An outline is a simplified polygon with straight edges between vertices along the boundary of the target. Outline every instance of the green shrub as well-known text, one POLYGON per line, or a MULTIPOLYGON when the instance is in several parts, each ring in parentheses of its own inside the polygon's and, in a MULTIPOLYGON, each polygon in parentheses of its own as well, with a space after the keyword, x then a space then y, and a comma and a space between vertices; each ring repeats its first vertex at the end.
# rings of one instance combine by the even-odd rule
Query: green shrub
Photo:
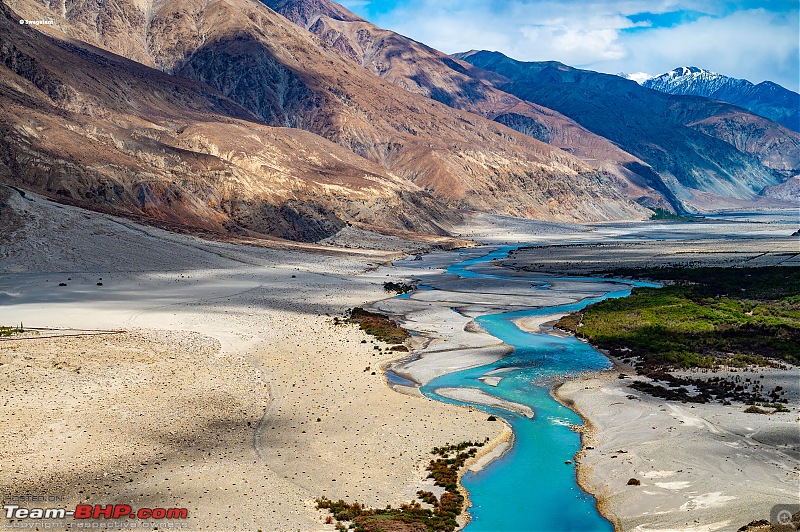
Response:
POLYGON ((5 337, 10 336, 14 334, 20 334, 25 332, 22 322, 20 322, 18 326, 0 326, 0 337, 5 337))
POLYGON ((358 324, 362 330, 378 339, 387 343, 400 344, 410 336, 407 330, 402 328, 393 320, 389 318, 384 314, 369 312, 360 307, 356 307, 350 311, 348 319, 349 322, 358 324))

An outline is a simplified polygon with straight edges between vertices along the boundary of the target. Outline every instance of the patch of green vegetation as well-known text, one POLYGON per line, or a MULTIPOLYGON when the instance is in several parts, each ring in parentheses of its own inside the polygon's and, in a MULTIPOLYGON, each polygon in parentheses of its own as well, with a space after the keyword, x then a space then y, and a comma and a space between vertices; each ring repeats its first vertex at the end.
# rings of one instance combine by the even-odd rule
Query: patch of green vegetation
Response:
POLYGON ((348 503, 341 499, 335 502, 323 497, 316 501, 318 509, 327 509, 336 521, 340 530, 346 530, 345 523, 357 532, 400 531, 413 532, 451 532, 458 527, 456 518, 463 510, 464 498, 458 491, 458 473, 468 459, 475 456, 478 448, 483 446, 486 442, 464 442, 459 444, 435 448, 431 453, 439 457, 432 460, 426 469, 430 472, 428 478, 434 479, 435 485, 445 488, 445 492, 439 499, 431 491, 417 491, 419 500, 434 508, 426 508, 418 501, 413 501, 398 508, 387 507, 383 509, 364 508, 360 503, 348 503))
POLYGON ((411 335, 406 330, 397 325, 397 323, 383 314, 370 312, 358 307, 351 309, 348 319, 349 322, 359 324, 361 329, 367 333, 384 342, 394 344, 400 344, 411 335))
POLYGON ((25 332, 22 322, 17 326, 0 326, 0 337, 5 337, 10 336, 14 334, 19 334, 25 332))
POLYGON ((678 215, 664 209, 657 208, 653 208, 654 213, 651 215, 650 220, 671 221, 694 222, 698 221, 700 219, 696 217, 682 215, 678 215))
POLYGON ((556 326, 568 330, 619 357, 640 357, 649 366, 712 367, 723 363, 730 366, 771 365, 777 360, 800 364, 800 267, 766 267, 762 268, 714 268, 642 270, 616 270, 614 274, 673 281, 671 285, 660 288, 635 288, 629 297, 602 301, 560 320, 556 326))
POLYGON ((760 413, 764 414, 777 413, 782 413, 789 412, 789 409, 783 404, 779 402, 772 403, 764 402, 748 401, 749 407, 744 411, 747 413, 760 413), (764 410, 764 408, 772 408, 773 411, 764 410))
POLYGON ((393 292, 397 294, 403 294, 409 292, 413 290, 413 286, 406 283, 384 282, 384 290, 387 292, 393 292))
POLYGON ((789 410, 786 406, 781 403, 774 403, 770 404, 766 403, 763 403, 764 406, 768 406, 774 408, 776 413, 777 412, 789 412, 789 410))
POLYGON ((613 276, 644 278, 656 280, 670 281, 676 284, 691 286, 694 294, 706 297, 729 297, 737 299, 748 299, 760 301, 772 301, 794 296, 800 296, 800 267, 778 266, 752 268, 699 267, 695 268, 668 267, 643 269, 629 268, 621 268, 605 272, 613 276))
POLYGON ((746 413, 766 414, 770 414, 770 412, 755 405, 752 405, 743 411, 746 413))

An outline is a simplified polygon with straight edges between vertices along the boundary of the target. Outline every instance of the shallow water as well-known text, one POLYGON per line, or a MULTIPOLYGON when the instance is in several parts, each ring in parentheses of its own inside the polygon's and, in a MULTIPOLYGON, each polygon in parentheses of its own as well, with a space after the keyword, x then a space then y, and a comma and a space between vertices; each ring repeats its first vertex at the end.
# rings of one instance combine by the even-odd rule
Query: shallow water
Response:
POLYGON ((520 246, 499 246, 496 250, 484 255, 452 264, 446 269, 447 273, 454 274, 464 278, 499 278, 501 277, 490 275, 477 273, 466 269, 470 266, 488 262, 495 259, 501 259, 507 257, 510 251, 518 248, 520 246))
MULTIPOLYGON (((578 310, 594 302, 613 297, 626 297, 630 292, 630 286, 655 286, 632 281, 531 275, 531 290, 548 289, 562 281, 582 283, 614 282, 629 286, 600 296, 571 304, 530 310, 482 316, 476 319, 482 328, 514 348, 513 353, 494 363, 441 376, 421 388, 422 393, 437 400, 454 404, 467 404, 508 420, 513 428, 515 439, 512 449, 479 473, 466 473, 463 481, 473 503, 468 531, 521 530, 540 531, 613 530, 613 526, 597 512, 595 498, 583 492, 577 484, 574 465, 567 463, 580 448, 580 436, 569 427, 582 423, 579 416, 553 399, 549 394, 554 382, 586 371, 601 370, 610 366, 608 359, 589 345, 574 338, 523 332, 511 321, 523 317, 548 315, 578 310), (436 389, 453 387, 478 389, 504 399, 531 407, 536 414, 533 420, 502 409, 471 404, 437 395, 436 389), (477 380, 490 372, 502 378, 496 387, 477 380)), ((465 268, 506 256, 515 247, 505 246, 483 256, 451 265, 447 271, 465 278, 496 278, 500 276, 480 274, 465 268)))

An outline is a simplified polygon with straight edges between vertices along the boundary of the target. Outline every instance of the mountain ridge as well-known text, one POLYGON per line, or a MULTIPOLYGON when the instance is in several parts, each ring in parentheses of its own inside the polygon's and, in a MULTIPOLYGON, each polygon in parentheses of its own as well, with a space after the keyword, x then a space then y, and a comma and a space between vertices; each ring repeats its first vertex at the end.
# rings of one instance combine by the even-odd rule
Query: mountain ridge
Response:
POLYGON ((309 241, 327 237, 351 220, 404 229, 406 225, 396 214, 402 210, 419 229, 435 234, 445 234, 444 226, 461 218, 412 183, 311 133, 295 129, 271 128, 260 123, 254 115, 204 84, 172 76, 101 50, 60 40, 15 22, 20 18, 3 4, 0 8, 0 102, 0 131, 0 177, 9 183, 45 193, 49 197, 108 212, 137 215, 207 231, 255 236, 266 235, 309 241))
POLYGON ((476 51, 453 55, 504 79, 493 81, 500 89, 559 111, 574 118, 587 128, 617 143, 626 150, 643 159, 664 177, 684 204, 699 211, 706 211, 729 200, 754 200, 766 187, 775 186, 800 170, 800 135, 776 123, 730 104, 697 96, 673 96, 649 89, 617 76, 577 69, 557 62, 522 62, 511 59, 498 52, 476 51))
POLYGON ((422 43, 371 24, 331 0, 261 0, 267 5, 300 27, 309 31, 346 57, 383 79, 411 93, 421 95, 457 109, 468 111, 505 125, 522 133, 572 153, 594 168, 609 172, 630 191, 629 196, 646 205, 665 207, 676 206, 668 190, 647 163, 621 149, 613 143, 587 130, 571 119, 555 111, 498 90, 483 79, 493 77, 489 71, 476 72, 475 66, 457 60, 422 43))
POLYGON ((702 96, 723 101, 737 105, 759 115, 775 121, 795 131, 800 131, 800 94, 789 90, 771 81, 766 81, 756 84, 744 79, 734 78, 696 67, 677 67, 671 71, 644 81, 642 86, 669 94, 702 96))
POLYGON ((309 240, 322 239, 350 223, 442 234, 460 219, 460 208, 548 219, 577 221, 642 218, 649 212, 626 197, 613 177, 594 170, 570 154, 488 120, 403 92, 348 63, 321 41, 260 4, 241 0, 155 4, 141 18, 130 14, 139 4, 120 0, 109 14, 110 4, 71 3, 75 13, 82 13, 77 26, 34 0, 13 1, 26 10, 22 16, 5 9, 2 49, 11 51, 2 64, 6 84, 2 91, 4 139, 0 151, 0 175, 14 183, 96 208, 109 207, 220 231, 242 231, 309 240), (129 20, 152 30, 125 48, 132 58, 117 57, 108 47, 135 32, 129 20), (19 16, 56 19, 52 28, 33 28, 13 24, 19 16), (95 19, 114 31, 87 42, 79 38, 93 33, 95 19), (27 126, 25 116, 35 116, 41 130, 27 126), (221 102, 219 109, 208 109, 209 99, 221 102), (100 12, 84 17, 93 4, 100 12), (57 96, 59 91, 71 94, 71 100, 57 96), (18 66, 31 63, 32 73, 18 66), (108 22, 114 13, 126 15, 108 22))
POLYGON ((509 77, 450 57, 420 43, 376 27, 328 0, 267 0, 303 23, 298 25, 256 0, 173 1, 119 0, 112 3, 75 0, 54 11, 46 0, 7 0, 0 46, 5 77, 0 89, 2 140, 0 144, 0 176, 55 196, 99 206, 127 209, 134 213, 215 230, 320 240, 351 224, 442 234, 468 210, 563 221, 594 221, 644 218, 650 213, 643 205, 703 210, 714 202, 753 200, 798 167, 788 155, 798 143, 765 120, 726 104, 699 99, 697 104, 669 108, 670 119, 708 154, 683 177, 671 172, 690 158, 671 145, 637 151, 602 131, 593 132, 571 111, 506 89, 509 77), (54 26, 19 27, 7 4, 13 4, 25 18, 53 18, 54 26))

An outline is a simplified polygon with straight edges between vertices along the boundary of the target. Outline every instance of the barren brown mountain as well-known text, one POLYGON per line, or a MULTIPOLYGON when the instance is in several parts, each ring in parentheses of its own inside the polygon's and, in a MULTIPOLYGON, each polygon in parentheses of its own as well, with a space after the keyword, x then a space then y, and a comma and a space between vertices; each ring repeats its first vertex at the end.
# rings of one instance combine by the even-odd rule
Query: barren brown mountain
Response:
POLYGON ((453 107, 483 116, 575 155, 594 168, 608 172, 625 182, 631 195, 643 203, 665 207, 664 195, 669 196, 669 190, 648 164, 621 149, 605 138, 588 131, 573 120, 553 110, 524 100, 495 88, 490 82, 494 74, 449 56, 422 43, 369 23, 335 2, 328 0, 261 0, 299 26, 313 33, 339 52, 380 77, 409 92, 427 97, 453 107))
POLYGON ((266 126, 245 109, 202 83, 178 78, 100 50, 60 40, 18 23, 19 16, 0 4, 0 57, 2 61, 0 81, 0 177, 3 181, 97 209, 126 212, 213 231, 251 232, 312 241, 333 233, 349 221, 443 234, 443 226, 460 218, 414 184, 321 137, 302 130, 266 126))
MULTIPOLYGON (((499 72, 481 69, 482 64, 469 59, 461 61, 458 56, 448 56, 421 43, 370 24, 330 0, 262 0, 298 25, 308 29, 345 55, 381 77, 407 90, 492 119, 571 152, 596 168, 602 168, 631 182, 655 188, 674 206, 703 210, 712 210, 757 200, 761 190, 797 172, 800 154, 800 136, 778 124, 731 105, 703 98, 689 99, 673 98, 669 120, 660 130, 636 131, 636 137, 650 149, 642 149, 622 141, 632 119, 663 123, 663 113, 647 105, 636 107, 634 102, 644 99, 637 94, 631 106, 626 91, 619 99, 620 87, 609 82, 597 92, 585 85, 576 88, 565 102, 507 88, 510 81, 499 72), (680 151, 678 168, 665 168, 660 159, 648 156, 652 150, 680 151), (602 125, 584 119, 587 115, 597 115, 602 125), (688 126, 702 133, 693 135, 683 126, 688 126), (714 139, 728 143, 732 149, 714 139)), ((548 86, 543 91, 558 92, 557 88, 548 86)), ((637 86, 640 92, 649 92, 637 86)))
MULTIPOLYGON (((157 99, 174 91, 142 87, 152 79, 212 95, 225 109, 212 109, 228 121, 249 114, 250 123, 235 122, 235 126, 260 131, 294 142, 285 148, 282 172, 295 175, 292 159, 302 154, 319 161, 339 160, 340 167, 315 174, 319 187, 301 198, 295 190, 286 201, 303 202, 313 197, 314 212, 336 214, 327 224, 337 225, 351 212, 382 211, 373 223, 440 231, 439 218, 444 223, 456 216, 417 188, 422 186, 439 202, 455 207, 562 220, 592 220, 643 217, 647 211, 629 199, 653 193, 609 174, 597 171, 572 155, 486 119, 401 90, 341 56, 339 52, 260 3, 246 0, 105 2, 67 1, 59 11, 34 0, 9 1, 21 18, 54 18, 56 25, 42 29, 49 37, 27 27, 4 30, 4 41, 16 35, 21 47, 44 42, 58 51, 28 52, 46 73, 42 78, 58 80, 81 96, 88 88, 72 86, 89 78, 101 88, 133 87, 121 97, 120 112, 127 113, 126 125, 155 120, 136 99, 157 99), (406 215, 404 209, 381 208, 384 199, 352 196, 349 188, 335 183, 364 175, 366 169, 377 178, 369 183, 390 184, 395 198, 417 214, 406 215), (86 74, 95 70, 94 61, 104 65, 103 76, 131 76, 125 83, 86 74), (92 49, 83 42, 126 55, 139 65, 92 49), (83 62, 62 73, 59 65, 74 61, 57 56, 71 53, 83 62), (338 148, 297 128, 316 133, 348 149, 338 148), (289 126, 297 129, 279 131, 256 124, 260 121, 271 126, 289 126), (430 223, 417 225, 431 207, 430 223), (194 85, 177 77, 200 82, 194 85), (163 74, 146 66, 156 66, 163 74)), ((163 99, 161 111, 166 122, 137 137, 162 142, 168 131, 179 137, 200 130, 212 140, 180 144, 194 158, 198 151, 231 166, 229 143, 236 146, 238 168, 250 173, 233 188, 237 196, 250 194, 249 184, 264 180, 255 161, 265 165, 270 150, 253 138, 252 147, 243 145, 242 133, 216 131, 221 118, 210 119, 203 108, 188 116, 185 107, 163 99)), ((84 115, 65 118, 64 124, 105 120, 102 98, 96 107, 83 103, 84 115)), ((285 191, 280 181, 267 179, 276 194, 285 191)), ((59 146, 50 139, 39 145, 59 152, 59 146)), ((72 127, 74 136, 95 124, 72 127)), ((50 107, 68 108, 47 96, 50 107)), ((219 196, 219 185, 202 187, 219 196)), ((292 211, 302 218, 308 206, 292 211)), ((61 186, 70 198, 77 193, 61 186)), ((12 152, 20 140, 7 144, 12 152)), ((11 118, 12 129, 22 127, 11 118)), ((187 164, 176 155, 176 165, 187 164)))

